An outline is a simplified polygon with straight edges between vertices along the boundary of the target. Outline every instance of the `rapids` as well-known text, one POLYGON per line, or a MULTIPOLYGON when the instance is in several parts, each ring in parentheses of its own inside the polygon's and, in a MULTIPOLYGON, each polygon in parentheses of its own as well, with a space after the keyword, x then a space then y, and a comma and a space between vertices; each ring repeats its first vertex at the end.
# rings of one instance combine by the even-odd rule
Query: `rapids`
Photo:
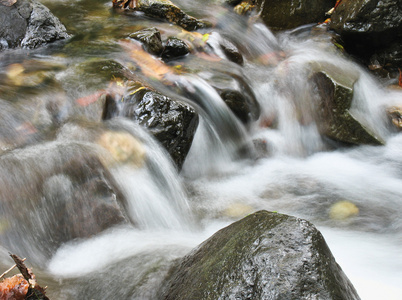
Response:
MULTIPOLYGON (((191 55, 168 63, 184 70, 163 82, 148 78, 132 67, 134 74, 167 96, 192 105, 200 115, 200 124, 190 151, 180 173, 176 171, 165 150, 144 130, 130 120, 118 118, 99 124, 95 108, 77 105, 76 100, 108 87, 109 82, 81 65, 99 59, 112 59, 126 66, 134 66, 135 62, 117 42, 136 30, 155 26, 167 37, 182 33, 179 27, 132 12, 117 13, 111 10, 111 1, 77 0, 46 1, 44 3, 62 21, 73 36, 68 42, 58 42, 43 49, 3 51, 0 55, 0 141, 0 178, 2 201, 0 208, 0 267, 5 270, 12 264, 7 252, 26 257, 41 285, 47 285, 50 299, 154 299, 155 289, 166 273, 172 260, 182 256, 221 228, 255 211, 263 209, 289 214, 309 220, 321 230, 337 261, 354 285, 363 300, 400 299, 402 276, 402 136, 391 129, 384 112, 384 107, 402 104, 402 92, 386 89, 387 82, 380 82, 331 43, 332 36, 324 28, 307 26, 290 31, 274 34, 262 24, 249 22, 208 1, 179 0, 175 2, 192 15, 210 20, 215 24, 213 31, 238 43, 246 62, 243 67, 224 59, 213 61, 191 55), (129 219, 136 219, 138 224, 117 225, 89 238, 75 238, 56 247, 48 240, 53 237, 46 227, 59 218, 59 201, 67 201, 76 187, 65 175, 54 175, 53 169, 77 155, 90 164, 92 156, 108 155, 93 142, 91 135, 95 132, 105 132, 111 128, 128 132, 142 142, 147 159, 141 167, 129 165, 108 166, 108 171, 128 202, 125 213, 129 219), (346 74, 357 74, 352 112, 376 129, 376 133, 387 143, 383 146, 335 147, 321 136, 314 121, 314 98, 307 80, 312 62, 333 65, 346 74), (252 89, 260 106, 262 116, 245 127, 224 104, 210 83, 226 80, 228 73, 243 78, 252 89), (330 218, 331 207, 341 200, 349 201, 359 208, 359 215, 343 220, 330 218), (252 142, 257 139, 265 141, 269 155, 257 158, 252 142), (46 182, 46 199, 36 199, 37 181, 42 177, 51 176, 46 182), (23 80, 13 77, 16 66, 24 66, 23 80), (273 120, 276 127, 261 126, 264 122, 273 120), (56 116, 49 112, 55 105, 59 109, 56 116), (78 123, 70 123, 70 119, 80 119, 78 123), (267 53, 277 53, 268 59, 267 53)), ((210 52, 223 58, 210 35, 210 52)), ((210 34, 210 28, 200 32, 210 34)))

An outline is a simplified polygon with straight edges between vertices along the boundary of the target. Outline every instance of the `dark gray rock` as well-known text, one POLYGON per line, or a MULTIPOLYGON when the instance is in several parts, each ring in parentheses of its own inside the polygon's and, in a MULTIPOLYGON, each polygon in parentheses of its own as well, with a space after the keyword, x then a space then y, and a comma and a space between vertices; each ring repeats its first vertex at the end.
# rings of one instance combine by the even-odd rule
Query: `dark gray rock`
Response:
POLYGON ((353 115, 350 110, 352 103, 354 89, 354 85, 358 78, 358 75, 346 74, 334 66, 318 64, 312 67, 318 71, 312 75, 311 79, 317 99, 317 121, 320 132, 331 139, 348 144, 363 144, 380 145, 384 144, 382 138, 374 133, 374 129, 369 127, 353 115))
POLYGON ((19 0, 13 5, 8 7, 0 4, 0 49, 13 48, 20 46, 24 48, 35 48, 61 39, 65 39, 69 37, 64 26, 60 22, 45 6, 34 0, 19 0))
POLYGON ((164 50, 162 54, 162 58, 166 60, 172 59, 187 55, 190 51, 189 48, 185 42, 177 38, 173 37, 167 39, 164 50))
POLYGON ((244 60, 242 55, 239 51, 237 47, 233 43, 226 39, 222 39, 220 42, 220 46, 227 58, 227 59, 240 65, 243 65, 244 60))
POLYGON ((226 104, 236 116, 239 119, 245 124, 251 121, 255 121, 259 118, 261 111, 259 104, 249 84, 244 79, 241 74, 238 74, 234 73, 215 73, 216 76, 206 79, 216 90, 226 104))
POLYGON ((289 29, 311 23, 317 23, 326 19, 325 13, 334 6, 336 0, 304 0, 300 1, 286 0, 256 0, 257 9, 261 12, 261 17, 265 24, 272 29, 277 30, 289 29))
POLYGON ((331 21, 330 28, 339 33, 344 43, 345 49, 349 52, 362 58, 364 62, 368 62, 370 58, 377 61, 380 65, 394 71, 402 67, 402 50, 400 46, 402 43, 402 2, 398 0, 386 0, 382 1, 374 0, 358 0, 354 1, 342 1, 336 9, 331 17, 331 21))
POLYGON ((220 91, 220 95, 226 104, 236 116, 237 117, 244 123, 248 123, 250 121, 251 111, 246 99, 243 94, 238 91, 234 90, 227 89, 225 90, 220 91))
POLYGON ((130 38, 136 39, 136 40, 140 41, 143 45, 144 50, 152 54, 156 55, 160 55, 164 49, 161 38, 161 34, 157 28, 147 28, 142 30, 141 30, 134 33, 130 34, 130 38))
POLYGON ((104 114, 104 119, 109 119, 117 115, 130 118, 139 122, 138 123, 149 130, 152 135, 163 145, 168 152, 178 168, 181 169, 192 143, 198 124, 198 116, 192 108, 188 106, 172 100, 161 94, 144 87, 137 83, 128 89, 128 93, 123 99, 117 102, 109 96, 106 101, 106 106, 104 114))
POLYGON ((265 211, 260 211, 232 224, 216 233, 173 266, 162 289, 160 299, 172 300, 189 299, 255 299, 281 299, 285 300, 294 299, 360 299, 351 283, 336 262, 321 233, 310 223, 304 220, 289 216, 265 211))

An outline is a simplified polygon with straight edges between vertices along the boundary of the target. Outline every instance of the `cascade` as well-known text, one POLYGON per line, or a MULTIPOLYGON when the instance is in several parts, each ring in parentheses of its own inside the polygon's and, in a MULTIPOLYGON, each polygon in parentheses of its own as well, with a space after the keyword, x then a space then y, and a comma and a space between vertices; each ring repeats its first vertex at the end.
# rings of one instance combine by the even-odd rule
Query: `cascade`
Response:
POLYGON ((402 173, 401 136, 391 127, 384 108, 402 104, 402 92, 390 90, 331 43, 332 35, 319 28, 307 26, 275 34, 259 22, 249 23, 220 9, 207 11, 201 3, 182 0, 177 3, 189 10, 214 19, 217 24, 212 33, 205 28, 189 39, 207 38, 202 51, 194 47, 194 54, 162 63, 157 57, 151 57, 149 63, 157 71, 163 70, 163 76, 149 76, 130 53, 134 48, 122 47, 122 38, 139 29, 156 26, 166 37, 185 33, 181 28, 145 17, 140 13, 117 13, 108 11, 111 1, 68 1, 45 2, 75 34, 71 40, 28 52, 24 49, 0 52, 0 216, 0 267, 8 269, 8 251, 26 257, 47 284, 50 299, 98 299, 100 294, 102 299, 154 299, 156 290, 173 260, 183 256, 219 229, 255 211, 262 209, 281 212, 309 220, 321 230, 335 256, 363 299, 378 299, 377 291, 393 300, 402 293, 399 283, 402 279, 402 255, 399 250, 402 240, 402 173), (136 121, 123 116, 128 87, 118 81, 114 81, 92 66, 105 61, 114 61, 102 69, 137 80, 179 103, 191 106, 199 117, 199 124, 183 167, 179 171, 163 145, 136 121), (361 145, 346 148, 347 143, 328 138, 320 122, 318 88, 313 79, 317 72, 322 69, 353 82, 352 107, 347 111, 385 145, 361 145), (242 93, 252 106, 244 123, 225 103, 221 93, 226 87, 242 93), (125 95, 116 117, 106 120, 102 119, 106 90, 118 100, 118 95, 125 95), (224 37, 236 44, 244 60, 243 64, 228 61, 218 43, 224 37), (351 205, 353 218, 339 218, 335 211, 339 202, 351 205), (361 246, 368 250, 362 255, 361 246))

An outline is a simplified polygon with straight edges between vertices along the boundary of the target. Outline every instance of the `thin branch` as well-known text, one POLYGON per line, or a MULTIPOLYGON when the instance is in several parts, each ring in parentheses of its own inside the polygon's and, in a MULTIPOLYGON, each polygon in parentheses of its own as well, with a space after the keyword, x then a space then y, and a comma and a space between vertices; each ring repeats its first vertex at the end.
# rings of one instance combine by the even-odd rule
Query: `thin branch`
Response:
MULTIPOLYGON (((18 266, 17 265, 16 263, 15 265, 14 265, 7 270, 3 273, 0 275, 0 279, 2 278, 11 271, 18 266)), ((22 261, 25 261, 26 259, 27 258, 23 258, 22 261)))

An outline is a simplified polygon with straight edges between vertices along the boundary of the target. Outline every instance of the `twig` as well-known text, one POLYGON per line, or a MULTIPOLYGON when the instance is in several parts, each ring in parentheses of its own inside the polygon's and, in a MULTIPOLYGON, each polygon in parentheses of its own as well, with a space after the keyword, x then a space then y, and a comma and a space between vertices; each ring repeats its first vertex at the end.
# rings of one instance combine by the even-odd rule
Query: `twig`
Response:
MULTIPOLYGON (((14 265, 7 270, 3 273, 0 275, 0 279, 2 278, 16 267, 17 267, 17 264, 14 265)), ((24 261, 27 259, 25 258, 20 261, 24 261)))

